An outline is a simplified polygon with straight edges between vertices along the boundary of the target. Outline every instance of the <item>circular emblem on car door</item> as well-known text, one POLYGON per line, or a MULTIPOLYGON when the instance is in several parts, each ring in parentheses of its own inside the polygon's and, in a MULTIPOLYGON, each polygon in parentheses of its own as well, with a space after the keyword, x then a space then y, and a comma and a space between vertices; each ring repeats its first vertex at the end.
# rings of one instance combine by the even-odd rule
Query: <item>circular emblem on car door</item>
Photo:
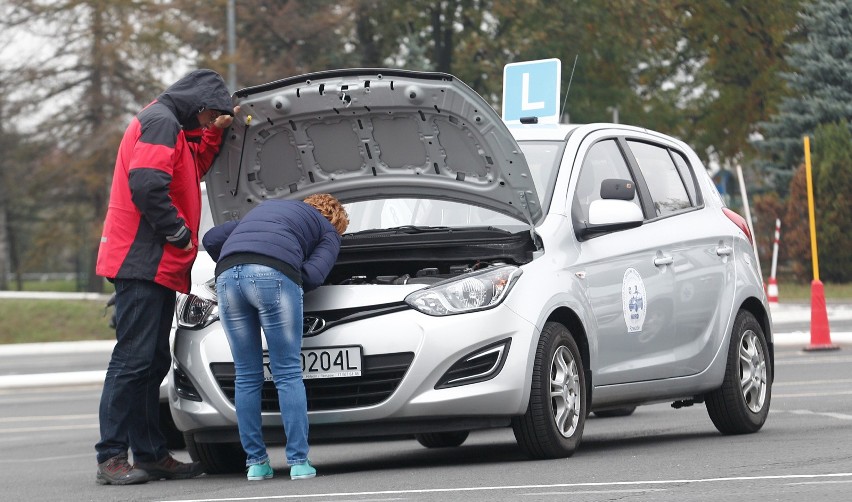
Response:
POLYGON ((628 268, 623 277, 622 290, 623 313, 628 333, 641 332, 643 324, 645 319, 647 298, 644 283, 641 276, 638 271, 632 268, 628 268))
POLYGON ((326 326, 326 321, 321 318, 313 316, 303 316, 303 336, 307 337, 316 335, 323 331, 326 326))

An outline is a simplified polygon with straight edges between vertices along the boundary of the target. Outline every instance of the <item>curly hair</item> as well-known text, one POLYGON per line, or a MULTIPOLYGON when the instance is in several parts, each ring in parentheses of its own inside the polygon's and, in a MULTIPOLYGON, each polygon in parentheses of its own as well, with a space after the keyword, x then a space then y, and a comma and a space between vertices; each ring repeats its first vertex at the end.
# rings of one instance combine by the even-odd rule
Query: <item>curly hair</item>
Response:
POLYGON ((348 227, 349 223, 348 215, 340 201, 330 194, 324 193, 310 195, 303 201, 315 208, 334 226, 338 233, 342 235, 348 227))

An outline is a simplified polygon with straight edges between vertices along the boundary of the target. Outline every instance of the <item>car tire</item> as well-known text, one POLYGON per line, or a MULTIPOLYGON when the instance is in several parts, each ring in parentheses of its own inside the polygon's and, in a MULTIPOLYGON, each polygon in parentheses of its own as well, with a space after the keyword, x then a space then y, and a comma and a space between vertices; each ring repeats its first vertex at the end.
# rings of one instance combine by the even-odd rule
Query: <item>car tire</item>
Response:
POLYGON ((167 448, 171 450, 180 450, 185 448, 186 446, 183 434, 177 427, 172 416, 168 402, 161 402, 159 412, 159 426, 162 434, 166 440, 167 448))
POLYGON ((184 438, 187 450, 192 460, 201 462, 204 467, 204 471, 208 474, 219 474, 244 472, 246 468, 245 462, 246 456, 244 451, 240 443, 211 443, 197 442, 192 433, 184 433, 184 438))
POLYGON ((415 434, 415 438, 423 447, 432 448, 457 447, 464 443, 469 435, 469 431, 451 431, 449 432, 445 432, 423 433, 415 434))
POLYGON ((771 397, 771 386, 773 379, 769 349, 762 327, 751 312, 740 311, 735 318, 729 347, 724 380, 720 388, 708 394, 705 399, 707 411, 715 427, 724 434, 740 434, 756 432, 762 427, 768 415, 771 397))
POLYGON ((541 333, 535 355, 529 404, 525 415, 513 418, 512 425, 517 443, 525 454, 534 459, 549 459, 570 457, 580 444, 587 413, 585 370, 580 352, 570 332, 564 325, 548 321, 541 333))
POLYGON ((636 409, 636 405, 631 407, 627 407, 604 410, 597 411, 593 412, 596 417, 603 418, 624 417, 632 415, 636 409))

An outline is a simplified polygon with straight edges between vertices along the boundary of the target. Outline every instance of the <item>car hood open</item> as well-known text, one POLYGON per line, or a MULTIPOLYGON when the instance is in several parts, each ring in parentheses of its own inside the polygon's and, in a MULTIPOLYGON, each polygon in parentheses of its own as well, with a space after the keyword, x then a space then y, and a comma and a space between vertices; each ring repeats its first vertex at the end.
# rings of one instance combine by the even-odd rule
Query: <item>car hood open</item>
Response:
POLYGON ((243 89, 233 95, 241 107, 205 180, 215 223, 237 219, 265 198, 301 199, 314 193, 331 193, 344 202, 382 198, 421 197, 458 201, 485 207, 533 224, 541 215, 541 207, 525 157, 501 118, 481 96, 452 75, 391 69, 344 69, 308 74, 243 89))

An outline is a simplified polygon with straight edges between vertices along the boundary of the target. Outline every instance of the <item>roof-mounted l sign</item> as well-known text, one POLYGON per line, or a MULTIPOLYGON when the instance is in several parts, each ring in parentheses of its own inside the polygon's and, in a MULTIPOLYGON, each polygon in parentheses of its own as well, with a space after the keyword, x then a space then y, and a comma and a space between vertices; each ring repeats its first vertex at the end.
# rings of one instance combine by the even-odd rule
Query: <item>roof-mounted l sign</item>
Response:
POLYGON ((511 63, 504 66, 502 115, 505 122, 510 123, 519 123, 522 118, 537 117, 539 123, 559 123, 559 97, 561 81, 561 60, 554 58, 541 60, 511 63))

